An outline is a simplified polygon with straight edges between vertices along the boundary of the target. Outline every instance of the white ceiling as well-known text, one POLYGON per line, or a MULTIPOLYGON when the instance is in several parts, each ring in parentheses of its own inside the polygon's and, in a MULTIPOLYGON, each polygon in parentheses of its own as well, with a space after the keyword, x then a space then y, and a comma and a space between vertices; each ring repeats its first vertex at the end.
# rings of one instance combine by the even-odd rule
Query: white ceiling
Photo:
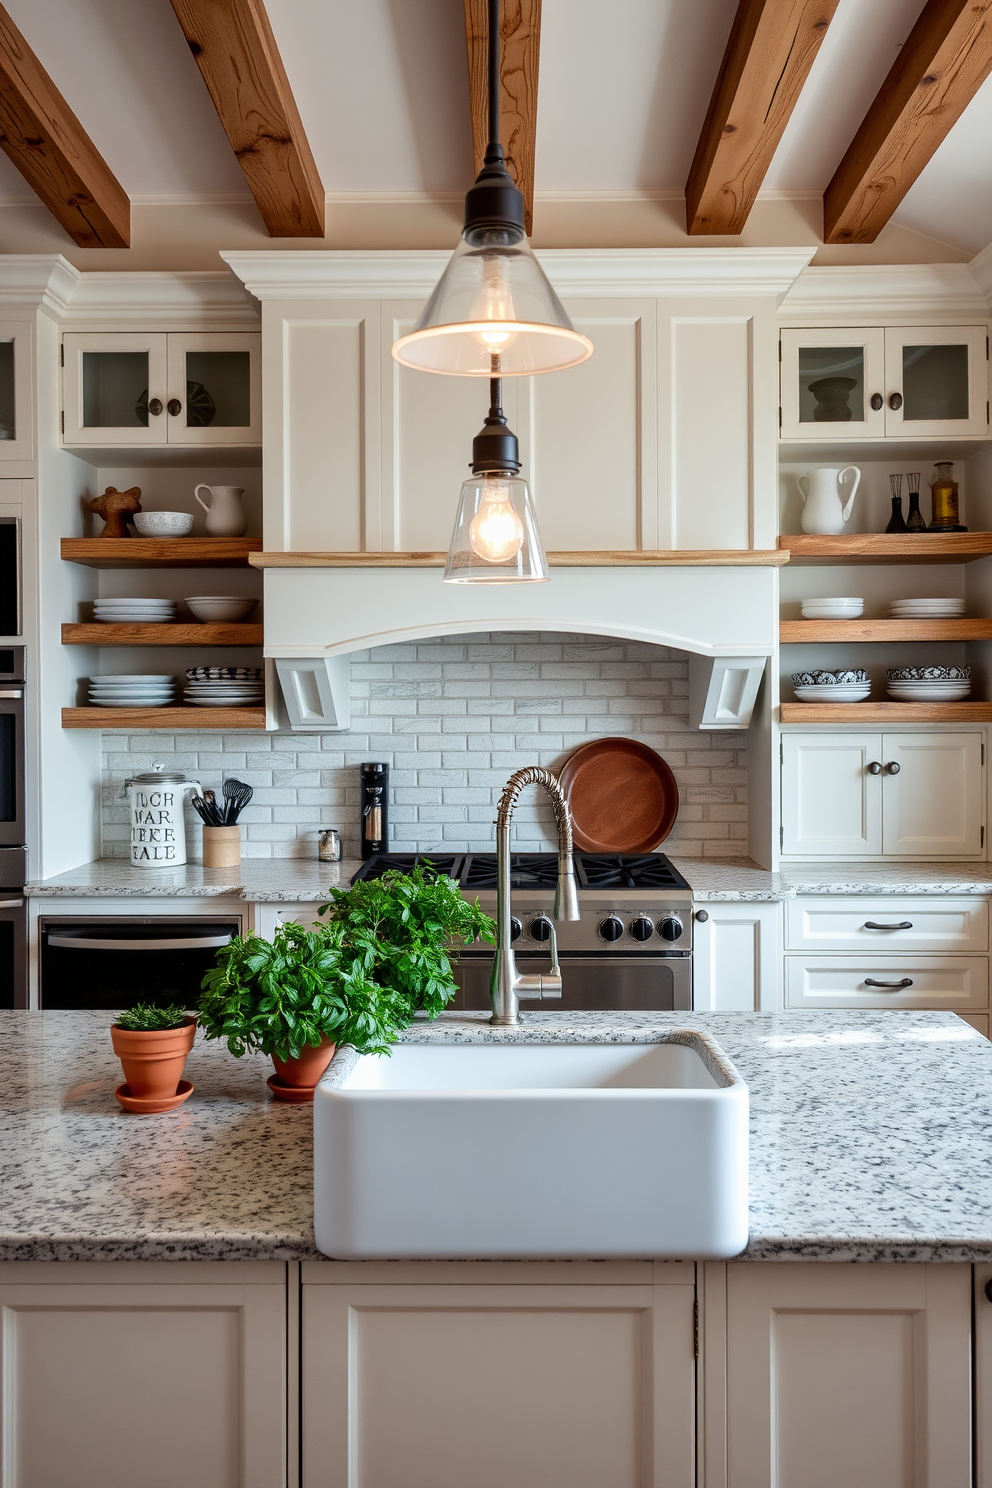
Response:
MULTIPOLYGON (((462 192, 472 175, 462 0, 267 0, 268 10, 325 187, 330 194, 462 192)), ((537 192, 561 194, 680 190, 684 183, 738 0, 544 0, 536 171, 537 192)), ((167 0, 6 0, 9 11, 132 198, 238 197, 246 191, 241 175, 167 0)), ((824 188, 921 8, 922 0, 842 0, 765 182, 766 189, 803 193, 824 188)), ((992 241, 992 79, 977 96, 900 208, 895 221, 972 253, 992 241)), ((0 155, 0 198, 24 197, 26 187, 6 158, 0 155)))

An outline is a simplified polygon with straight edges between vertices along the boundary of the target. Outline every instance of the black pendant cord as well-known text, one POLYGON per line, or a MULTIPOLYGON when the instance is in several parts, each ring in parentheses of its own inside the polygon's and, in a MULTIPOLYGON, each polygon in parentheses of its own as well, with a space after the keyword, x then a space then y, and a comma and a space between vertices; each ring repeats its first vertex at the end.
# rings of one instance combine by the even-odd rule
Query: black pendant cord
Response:
POLYGON ((499 57, 500 25, 500 0, 489 0, 488 13, 488 145, 499 144, 500 106, 500 80, 499 57))
POLYGON ((501 403, 501 362, 499 353, 491 353, 490 400, 489 419, 504 419, 501 403))

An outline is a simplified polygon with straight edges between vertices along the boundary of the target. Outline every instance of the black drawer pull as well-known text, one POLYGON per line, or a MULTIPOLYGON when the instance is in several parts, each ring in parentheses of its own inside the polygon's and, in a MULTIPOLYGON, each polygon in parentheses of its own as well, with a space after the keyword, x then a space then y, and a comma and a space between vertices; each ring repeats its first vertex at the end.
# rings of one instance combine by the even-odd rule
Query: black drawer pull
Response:
POLYGON ((865 922, 864 928, 870 930, 908 930, 913 928, 913 922, 906 921, 890 924, 884 924, 871 921, 865 922))
POLYGON ((884 990, 899 990, 913 986, 913 980, 910 978, 904 978, 896 982, 885 982, 876 980, 869 978, 864 978, 864 986, 871 987, 884 990))

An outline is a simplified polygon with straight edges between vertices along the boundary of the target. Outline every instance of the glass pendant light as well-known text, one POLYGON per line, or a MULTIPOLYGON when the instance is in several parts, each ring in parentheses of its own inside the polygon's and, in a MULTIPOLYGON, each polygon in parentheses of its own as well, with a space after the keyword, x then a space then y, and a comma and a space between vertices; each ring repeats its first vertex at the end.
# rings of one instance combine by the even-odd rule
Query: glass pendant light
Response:
POLYGON ((592 343, 575 329, 530 248, 524 230, 524 199, 507 171, 499 138, 499 0, 489 0, 488 71, 489 137, 483 167, 467 195, 463 236, 414 329, 393 343, 393 358, 412 368, 449 375, 492 377, 491 355, 500 355, 500 376, 520 376, 565 369, 586 360, 593 352, 592 343))
POLYGON ((491 379, 491 406, 483 428, 473 443, 472 475, 463 484, 443 581, 451 583, 472 583, 545 582, 550 577, 538 530, 531 495, 526 481, 521 479, 517 437, 509 430, 501 406, 501 381, 497 375, 491 379))

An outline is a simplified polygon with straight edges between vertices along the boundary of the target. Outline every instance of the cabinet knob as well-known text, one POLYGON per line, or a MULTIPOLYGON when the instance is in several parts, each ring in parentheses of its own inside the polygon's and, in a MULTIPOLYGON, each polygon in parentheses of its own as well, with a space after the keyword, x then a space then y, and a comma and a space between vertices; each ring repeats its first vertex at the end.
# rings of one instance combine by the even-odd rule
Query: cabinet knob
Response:
POLYGON ((986 1283, 984 1289, 985 1295, 989 1302, 992 1302, 992 1277, 986 1283))
POLYGON ((170 415, 177 416, 182 412, 182 405, 180 399, 173 398, 168 401, 167 408, 170 415))
POLYGON ((156 397, 148 400, 147 409, 148 413, 153 416, 160 416, 163 410, 162 400, 156 397))
POLYGON ((885 768, 886 774, 893 776, 900 773, 901 767, 899 763, 895 761, 886 762, 885 768))
POLYGON ((882 764, 877 761, 872 761, 866 767, 869 774, 876 776, 882 772, 882 764))
POLYGON ((883 396, 877 392, 870 397, 870 407, 876 412, 882 409, 884 402, 883 396))
POLYGON ((705 910, 699 910, 695 912, 695 919, 699 922, 705 923, 709 918, 709 913, 705 910))
POLYGON ((897 392, 893 392, 889 398, 889 406, 893 411, 900 409, 903 403, 903 397, 901 393, 897 392))

